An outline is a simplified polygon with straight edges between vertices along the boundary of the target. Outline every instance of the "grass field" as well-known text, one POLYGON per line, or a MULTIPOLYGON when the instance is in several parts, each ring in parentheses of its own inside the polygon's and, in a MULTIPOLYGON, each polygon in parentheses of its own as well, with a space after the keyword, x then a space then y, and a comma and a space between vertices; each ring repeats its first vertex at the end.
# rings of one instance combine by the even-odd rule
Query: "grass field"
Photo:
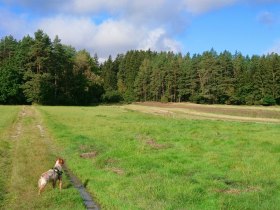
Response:
MULTIPOLYGON (((280 209, 280 155, 280 124, 247 122, 229 121, 202 119, 195 119, 171 114, 157 116, 149 114, 145 108, 145 113, 131 110, 129 106, 100 106, 98 107, 38 107, 46 125, 61 154, 66 160, 68 165, 81 180, 87 183, 87 188, 92 194, 103 209, 280 209)), ((158 113, 168 113, 168 110, 159 109, 158 113)))
POLYGON ((4 195, 6 192, 7 187, 6 178, 6 173, 8 173, 10 169, 10 165, 9 163, 11 150, 10 146, 11 147, 10 143, 7 139, 7 129, 12 125, 16 118, 19 109, 18 107, 6 106, 0 106, 0 158, 0 172, 1 170, 0 177, 0 209, 2 205, 4 200, 4 195))
POLYGON ((37 183, 40 176, 43 172, 53 167, 57 155, 59 155, 47 133, 42 130, 41 117, 34 107, 27 106, 25 107, 7 107, 1 106, 0 109, 0 164, 1 168, 0 179, 0 209, 10 210, 61 209, 84 209, 83 204, 78 192, 70 184, 68 180, 64 177, 64 190, 60 193, 58 189, 52 190, 48 187, 42 196, 38 196, 38 190, 37 183))

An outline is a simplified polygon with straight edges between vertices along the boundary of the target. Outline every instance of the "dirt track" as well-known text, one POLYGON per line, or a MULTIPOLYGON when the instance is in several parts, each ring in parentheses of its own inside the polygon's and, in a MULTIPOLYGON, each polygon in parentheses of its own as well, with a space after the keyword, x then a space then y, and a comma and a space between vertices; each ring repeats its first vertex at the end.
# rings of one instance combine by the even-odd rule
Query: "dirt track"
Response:
POLYGON ((147 102, 142 103, 135 103, 130 105, 126 105, 125 108, 133 110, 152 114, 168 116, 177 117, 181 117, 193 119, 202 119, 225 120, 233 121, 254 122, 277 123, 280 123, 280 108, 278 107, 247 106, 239 106, 217 105, 206 105, 187 103, 169 103, 147 102))
MULTIPOLYGON (((47 190, 43 195, 44 199, 37 195, 38 191, 37 186, 37 181, 41 174, 43 172, 52 165, 58 152, 43 124, 40 114, 34 106, 23 106, 14 124, 10 129, 7 138, 9 138, 12 144, 12 164, 10 177, 7 181, 8 183, 8 190, 6 198, 5 209, 44 209, 44 206, 53 206, 49 209, 60 209, 60 206, 57 206, 55 202, 48 203, 47 199, 52 199, 51 197, 54 192, 47 190)), ((94 203, 90 194, 88 194, 83 186, 71 172, 69 168, 65 168, 66 174, 73 185, 79 192, 83 200, 86 209, 99 209, 99 207, 94 203)), ((66 196, 71 193, 71 192, 64 188, 62 193, 66 196)), ((71 200, 65 200, 64 204, 71 206, 71 200)), ((65 178, 64 181, 70 183, 65 178)))

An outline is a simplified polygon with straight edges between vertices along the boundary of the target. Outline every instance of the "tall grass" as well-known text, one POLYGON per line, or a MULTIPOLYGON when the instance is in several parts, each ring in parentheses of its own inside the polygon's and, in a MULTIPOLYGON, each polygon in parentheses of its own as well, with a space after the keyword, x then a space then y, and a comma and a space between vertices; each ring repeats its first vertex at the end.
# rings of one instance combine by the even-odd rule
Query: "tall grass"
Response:
POLYGON ((7 115, 7 119, 6 122, 11 122, 10 118, 14 119, 13 126, 9 126, 9 123, 5 123, 5 138, 1 140, 1 147, 5 153, 0 152, 0 163, 3 168, 1 172, 2 183, 0 187, 1 195, 0 209, 11 210, 20 210, 27 209, 25 210, 52 209, 85 209, 81 199, 77 190, 72 187, 67 179, 63 176, 64 186, 60 193, 58 189, 52 190, 49 184, 45 192, 39 197, 37 183, 39 178, 42 173, 53 167, 58 154, 54 147, 52 140, 48 137, 46 129, 43 136, 38 128, 38 124, 42 126, 40 116, 35 112, 34 108, 26 106, 22 110, 16 119, 14 112, 18 111, 18 107, 12 109, 8 112, 6 107, 0 107, 0 113, 3 112, 3 116, 7 115))
POLYGON ((0 209, 2 205, 5 195, 7 191, 7 184, 6 179, 10 169, 10 160, 9 162, 10 156, 10 148, 11 146, 9 141, 8 140, 8 134, 6 129, 10 126, 11 126, 15 119, 19 110, 19 107, 13 106, 0 106, 0 158, 0 172, 1 170, 0 177, 0 209))
POLYGON ((280 168, 279 164, 280 142, 280 124, 245 123, 201 120, 189 120, 149 115, 127 110, 117 106, 102 106, 100 107, 39 107, 44 119, 62 151, 61 151, 71 169, 84 181, 88 183, 87 187, 104 209, 279 209, 280 203, 280 168), (86 158, 82 158, 82 154, 95 154, 86 158))

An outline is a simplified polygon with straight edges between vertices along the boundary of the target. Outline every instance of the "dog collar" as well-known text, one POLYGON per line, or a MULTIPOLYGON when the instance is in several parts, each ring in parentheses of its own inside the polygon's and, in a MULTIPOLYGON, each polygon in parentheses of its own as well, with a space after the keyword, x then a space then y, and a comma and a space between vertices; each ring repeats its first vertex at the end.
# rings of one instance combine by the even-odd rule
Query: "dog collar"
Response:
POLYGON ((63 172, 59 170, 59 169, 55 167, 54 170, 58 175, 59 176, 60 176, 64 173, 63 172))

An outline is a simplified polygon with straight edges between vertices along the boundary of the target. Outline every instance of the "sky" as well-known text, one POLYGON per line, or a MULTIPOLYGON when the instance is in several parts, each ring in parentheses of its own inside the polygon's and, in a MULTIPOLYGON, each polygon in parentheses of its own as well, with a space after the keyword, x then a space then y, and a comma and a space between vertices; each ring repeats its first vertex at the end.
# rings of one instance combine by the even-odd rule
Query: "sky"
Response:
POLYGON ((189 53, 201 53, 212 48, 219 52, 227 50, 233 53, 240 52, 244 55, 261 55, 269 53, 280 53, 280 0, 0 0, 0 37, 11 35, 18 40, 27 35, 33 36, 35 31, 41 29, 53 39, 57 34, 64 44, 71 45, 79 50, 86 48, 93 56, 96 52, 100 59, 106 59, 110 55, 114 57, 120 53, 124 53, 129 50, 136 50, 171 51, 184 54, 189 53))

